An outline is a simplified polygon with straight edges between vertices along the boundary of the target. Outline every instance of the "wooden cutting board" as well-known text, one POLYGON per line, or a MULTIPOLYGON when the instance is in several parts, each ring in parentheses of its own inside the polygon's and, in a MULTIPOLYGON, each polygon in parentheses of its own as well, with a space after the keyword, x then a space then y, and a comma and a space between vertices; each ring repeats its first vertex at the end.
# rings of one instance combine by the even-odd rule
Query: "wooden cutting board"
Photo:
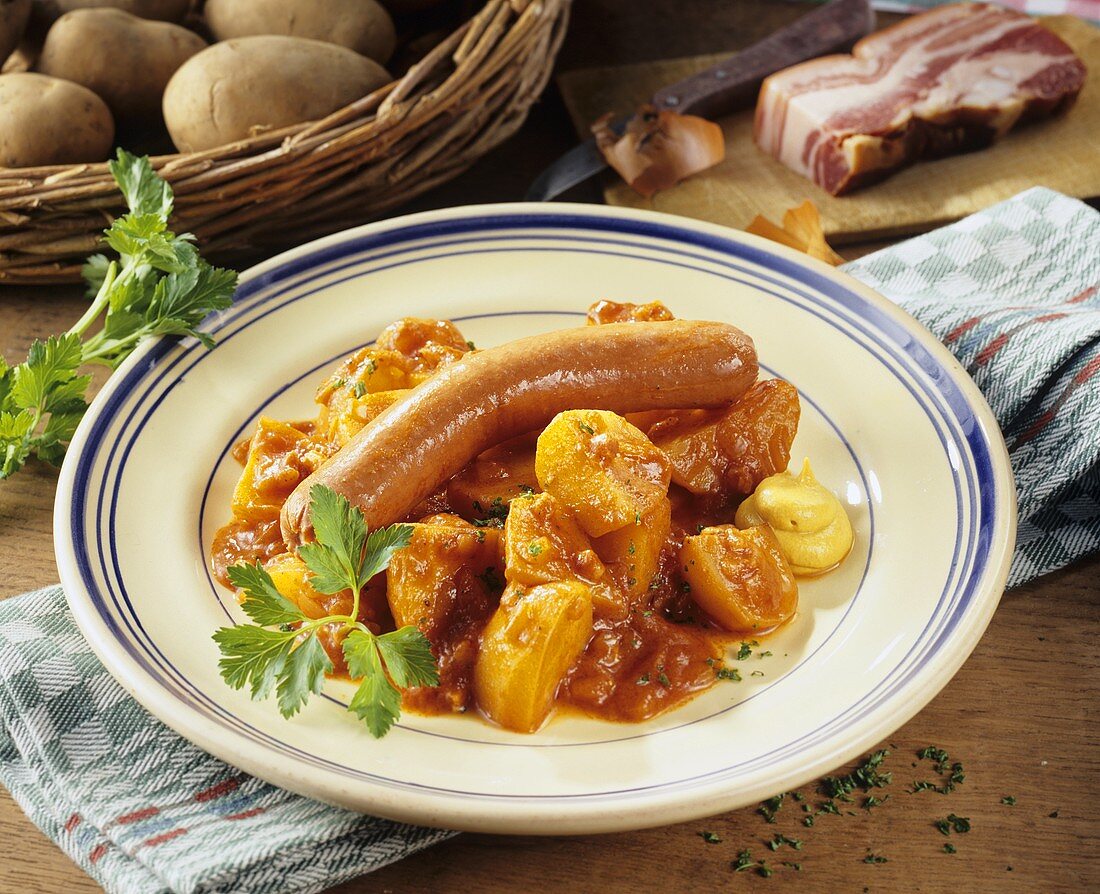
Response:
MULTIPOLYGON (((604 194, 609 204, 664 211, 744 229, 758 212, 778 221, 784 211, 810 198, 820 210, 826 235, 836 244, 920 232, 953 221, 1039 184, 1082 199, 1100 196, 1100 30, 1070 15, 1045 18, 1044 23, 1072 46, 1089 68, 1088 80, 1074 107, 1064 116, 1025 127, 994 146, 978 152, 917 164, 885 181, 844 197, 833 197, 759 150, 752 141, 752 109, 721 119, 726 142, 725 162, 647 200, 613 176, 608 174, 604 194)), ((659 88, 714 64, 721 56, 699 56, 624 66, 576 70, 559 75, 559 85, 579 134, 587 138, 589 123, 608 111, 627 114, 659 88)))

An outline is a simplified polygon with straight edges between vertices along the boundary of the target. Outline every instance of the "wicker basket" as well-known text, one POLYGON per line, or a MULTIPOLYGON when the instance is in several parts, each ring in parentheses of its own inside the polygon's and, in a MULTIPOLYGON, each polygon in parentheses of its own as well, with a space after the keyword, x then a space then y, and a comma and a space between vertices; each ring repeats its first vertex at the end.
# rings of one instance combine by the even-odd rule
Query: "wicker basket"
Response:
MULTIPOLYGON (((483 8, 396 81, 321 120, 264 133, 208 151, 155 157, 152 163, 172 185, 176 196, 173 224, 177 232, 194 232, 209 257, 265 246, 287 246, 371 218, 456 175, 519 128, 548 79, 567 24, 570 0, 489 0, 483 8)), ((103 230, 125 207, 105 163, 0 170, 0 283, 44 284, 79 281, 83 259, 99 246, 103 230)))

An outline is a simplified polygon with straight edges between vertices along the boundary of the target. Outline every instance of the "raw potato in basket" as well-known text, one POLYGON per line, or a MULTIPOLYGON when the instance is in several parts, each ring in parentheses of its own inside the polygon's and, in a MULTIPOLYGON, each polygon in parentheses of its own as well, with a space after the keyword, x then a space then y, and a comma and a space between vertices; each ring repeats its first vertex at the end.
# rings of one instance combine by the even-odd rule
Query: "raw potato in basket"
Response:
POLYGON ((171 77, 185 61, 206 48, 206 41, 187 28, 166 22, 145 20, 118 9, 78 9, 59 18, 49 30, 37 64, 38 71, 82 85, 103 98, 119 123, 149 124, 159 119, 162 95, 171 77))
POLYGON ((0 167, 23 167, 105 159, 113 146, 115 129, 112 115, 104 102, 88 89, 73 83, 41 74, 20 72, 0 75, 0 167))
POLYGON ((219 42, 192 57, 179 68, 169 82, 163 96, 164 119, 176 147, 183 152, 196 152, 245 139, 255 133, 322 118, 392 80, 380 64, 344 47, 305 38, 278 36, 254 36, 219 42))
MULTIPOLYGON (((373 577, 360 619, 378 631, 413 626, 428 640, 439 671, 439 685, 408 687, 402 696, 406 709, 430 713, 478 711, 505 729, 526 733, 538 731, 560 705, 606 720, 641 721, 652 717, 737 674, 723 673, 727 647, 744 636, 762 637, 798 614, 798 584, 780 541, 767 522, 735 526, 736 508, 755 492, 768 505, 790 492, 795 503, 781 518, 799 518, 809 480, 783 483, 799 416, 798 392, 783 380, 760 381, 747 388, 732 376, 724 406, 709 381, 704 410, 685 392, 682 408, 632 413, 629 419, 605 407, 577 406, 543 418, 536 428, 482 451, 406 515, 412 537, 394 554, 386 574, 373 577)), ((258 557, 313 616, 325 606, 292 554, 270 555, 271 528, 290 489, 299 489, 316 461, 323 472, 327 455, 346 456, 348 432, 358 445, 384 443, 368 436, 377 428, 397 423, 422 394, 469 386, 468 369, 481 370, 497 356, 524 370, 512 353, 477 352, 449 322, 406 320, 387 328, 373 345, 346 358, 318 390, 319 419, 286 427, 264 419, 251 443, 234 501, 235 519, 215 543, 215 571, 237 558, 258 557), (382 415, 373 415, 372 398, 390 404, 382 415), (250 523, 258 533, 253 542, 245 536, 250 523)), ((589 313, 590 327, 551 334, 546 346, 584 338, 574 375, 603 338, 621 339, 624 332, 682 332, 664 305, 600 303, 589 313)), ((448 442, 434 427, 418 432, 429 450, 445 450, 448 442)), ((519 394, 504 365, 498 371, 503 393, 519 394)), ((523 357, 536 352, 538 337, 516 349, 523 357)), ((676 385, 661 366, 661 387, 676 385)), ((339 649, 326 644, 338 667, 339 649)))
POLYGON ((181 22, 191 7, 193 0, 33 0, 33 16, 35 20, 49 24, 61 16, 72 11, 93 8, 115 8, 144 19, 172 22, 181 22))
POLYGON ((282 35, 323 41, 348 48, 381 64, 388 62, 396 47, 396 32, 389 14, 376 0, 207 0, 202 12, 210 29, 218 41, 254 35, 282 35))

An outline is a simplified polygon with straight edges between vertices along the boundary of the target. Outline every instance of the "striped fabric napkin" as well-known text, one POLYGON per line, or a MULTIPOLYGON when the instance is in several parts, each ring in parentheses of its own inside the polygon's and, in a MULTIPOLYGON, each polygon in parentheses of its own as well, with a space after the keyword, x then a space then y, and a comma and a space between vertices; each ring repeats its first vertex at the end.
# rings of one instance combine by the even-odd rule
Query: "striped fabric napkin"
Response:
POLYGON ((78 631, 59 585, 0 602, 0 780, 32 820, 110 894, 309 894, 386 865, 455 834, 395 823, 328 806, 269 785, 213 758, 146 713, 108 674, 78 631))
MULTIPOLYGON (((0 778, 33 821, 108 892, 311 893, 418 851, 453 834, 356 815, 288 793, 235 770, 194 747, 145 712, 108 675, 76 629, 59 586, 0 602, 0 778)), ((1075 200, 1037 188, 958 223, 848 264, 847 270, 917 315, 954 351, 984 391, 1007 432, 1020 492, 1021 520, 1018 549, 1010 581, 1013 585, 1060 566, 1100 546, 1100 294, 1100 214, 1075 200)))
POLYGON ((1100 213, 1077 200, 1043 188, 1035 188, 960 221, 847 264, 842 269, 899 304, 928 327, 953 352, 982 391, 1000 423, 1010 451, 1019 499, 1019 530, 1008 586, 1015 586, 1100 548, 1100 213))

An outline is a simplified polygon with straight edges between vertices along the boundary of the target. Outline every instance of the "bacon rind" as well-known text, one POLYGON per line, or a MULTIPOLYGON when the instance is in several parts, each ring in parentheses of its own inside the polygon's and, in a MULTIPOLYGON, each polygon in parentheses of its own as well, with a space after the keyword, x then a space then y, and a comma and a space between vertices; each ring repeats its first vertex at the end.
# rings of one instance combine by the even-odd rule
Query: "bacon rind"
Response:
POLYGON ((885 177, 920 158, 936 157, 985 147, 1019 124, 1058 113, 1071 105, 1085 82, 1086 67, 1065 42, 1025 14, 983 4, 957 4, 928 11, 871 35, 856 44, 851 54, 821 57, 778 72, 763 82, 756 109, 753 135, 759 147, 836 196, 885 177))

